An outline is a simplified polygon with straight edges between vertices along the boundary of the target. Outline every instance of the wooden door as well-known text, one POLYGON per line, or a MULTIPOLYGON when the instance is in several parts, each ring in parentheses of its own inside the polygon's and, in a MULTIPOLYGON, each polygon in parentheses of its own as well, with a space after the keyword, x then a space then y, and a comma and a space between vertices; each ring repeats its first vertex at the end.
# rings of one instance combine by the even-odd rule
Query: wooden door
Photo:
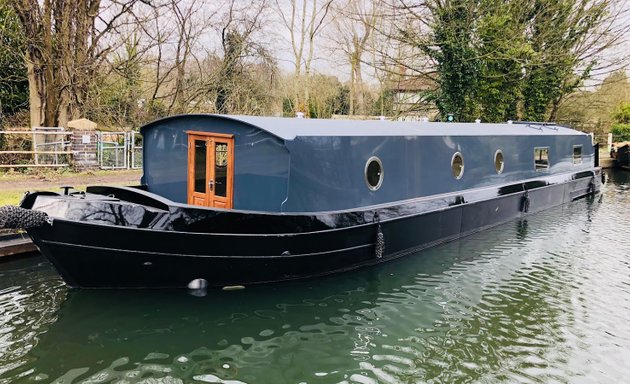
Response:
POLYGON ((229 209, 233 204, 233 136, 229 135, 188 131, 188 204, 229 209))

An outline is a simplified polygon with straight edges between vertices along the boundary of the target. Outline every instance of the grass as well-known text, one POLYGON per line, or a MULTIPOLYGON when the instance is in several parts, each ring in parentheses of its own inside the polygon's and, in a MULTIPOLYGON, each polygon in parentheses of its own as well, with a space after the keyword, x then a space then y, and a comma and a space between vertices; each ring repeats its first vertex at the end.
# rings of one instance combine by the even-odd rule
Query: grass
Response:
MULTIPOLYGON (((16 189, 0 190, 0 206, 9 205, 18 205, 25 193, 28 191, 34 192, 35 191, 50 191, 62 194, 63 190, 55 186, 51 186, 50 188, 38 188, 16 189)), ((79 190, 84 191, 87 185, 79 185, 74 187, 71 191, 75 191, 79 190)), ((118 183, 115 182, 106 184, 110 185, 115 186, 120 186, 127 185, 127 183, 118 183)))
POLYGON ((4 191, 0 191, 0 206, 9 205, 18 205, 25 191, 19 190, 2 190, 4 191))
POLYGON ((85 190, 87 185, 129 185, 135 183, 129 181, 129 174, 140 175, 140 171, 118 170, 93 170, 86 172, 74 172, 66 170, 38 170, 26 172, 4 172, 0 173, 0 206, 5 205, 18 205, 26 191, 50 191, 61 193, 60 185, 71 185, 75 187, 75 190, 85 190), (120 176, 120 180, 116 179, 120 176))
POLYGON ((75 172, 65 168, 56 170, 52 169, 42 169, 28 170, 23 172, 11 171, 0 172, 0 181, 18 181, 28 179, 35 177, 53 178, 53 179, 62 177, 75 178, 80 178, 86 176, 103 176, 134 172, 140 172, 137 170, 92 170, 79 172, 75 172))
MULTIPOLYGON (((63 191, 55 186, 50 188, 35 188, 37 189, 30 188, 26 189, 4 190, 0 190, 0 206, 7 205, 18 205, 24 195, 26 191, 50 191, 58 193, 62 193, 63 191)), ((73 190, 85 190, 86 186, 76 186, 73 190)))

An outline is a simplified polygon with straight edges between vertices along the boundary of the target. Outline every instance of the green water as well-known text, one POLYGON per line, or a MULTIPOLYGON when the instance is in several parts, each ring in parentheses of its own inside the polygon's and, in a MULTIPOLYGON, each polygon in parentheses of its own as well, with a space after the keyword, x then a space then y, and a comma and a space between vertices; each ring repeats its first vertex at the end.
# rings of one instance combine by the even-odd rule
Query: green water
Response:
POLYGON ((615 173, 600 198, 579 201, 380 266, 320 279, 249 288, 232 292, 212 291, 202 298, 180 291, 68 291, 45 258, 37 257, 0 263, 0 383, 452 383, 467 382, 616 383, 630 381, 630 173, 615 173))

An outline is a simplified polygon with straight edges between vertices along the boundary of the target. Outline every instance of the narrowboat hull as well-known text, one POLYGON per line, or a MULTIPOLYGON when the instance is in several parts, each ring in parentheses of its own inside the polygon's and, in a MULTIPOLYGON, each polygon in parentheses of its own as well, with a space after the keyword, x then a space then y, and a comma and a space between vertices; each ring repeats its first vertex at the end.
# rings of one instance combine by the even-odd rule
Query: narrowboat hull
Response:
MULTIPOLYGON (((592 171, 566 174, 506 185, 483 188, 348 211, 311 214, 258 214, 250 212, 211 210, 182 205, 169 208, 169 212, 153 219, 152 225, 129 225, 134 219, 121 213, 117 223, 94 220, 81 220, 49 214, 53 219, 46 224, 28 229, 29 234, 39 249, 52 263, 69 286, 87 288, 183 288, 196 279, 204 279, 212 287, 247 285, 320 276, 384 262, 518 218, 598 192, 601 186, 601 170, 597 168, 592 171), (202 217, 205 212, 223 223, 226 228, 239 228, 234 231, 221 233, 215 230, 218 224, 189 217, 202 217), (187 211, 187 224, 173 224, 167 217, 180 216, 187 211)), ((116 202, 106 200, 89 208, 116 211, 116 202)), ((22 204, 23 208, 46 210, 45 205, 38 207, 36 194, 22 204)), ((77 200, 72 196, 58 196, 59 204, 77 200)), ((120 189, 120 196, 131 193, 128 189, 120 189)), ((143 207, 135 198, 133 207, 143 207)))

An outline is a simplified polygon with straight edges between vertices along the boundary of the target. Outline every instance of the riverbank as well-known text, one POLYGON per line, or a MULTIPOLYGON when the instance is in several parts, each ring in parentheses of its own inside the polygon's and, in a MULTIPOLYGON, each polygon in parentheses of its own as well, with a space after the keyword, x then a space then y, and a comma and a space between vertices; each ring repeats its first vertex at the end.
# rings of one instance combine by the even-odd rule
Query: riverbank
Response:
POLYGON ((0 174, 0 206, 10 204, 14 205, 18 204, 21 198, 26 191, 46 190, 58 192, 62 186, 71 186, 78 190, 83 189, 88 185, 139 185, 142 174, 142 170, 96 170, 98 171, 77 172, 61 172, 51 171, 32 173, 16 173, 18 172, 0 174))

